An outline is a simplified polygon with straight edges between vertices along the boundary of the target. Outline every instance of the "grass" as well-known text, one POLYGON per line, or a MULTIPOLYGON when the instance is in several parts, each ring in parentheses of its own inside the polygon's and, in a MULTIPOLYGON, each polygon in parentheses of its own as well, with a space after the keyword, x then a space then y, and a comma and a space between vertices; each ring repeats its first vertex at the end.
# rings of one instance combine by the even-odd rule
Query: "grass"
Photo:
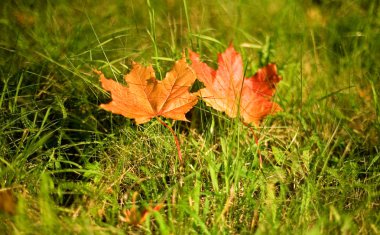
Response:
POLYGON ((379 82, 380 34, 379 4, 375 1, 224 1, 220 0, 200 1, 115 1, 106 4, 101 1, 6 1, 1 5, 0 38, 0 229, 5 234, 132 234, 140 233, 191 234, 379 234, 380 170, 379 166, 380 126, 379 82), (162 77, 181 56, 183 49, 190 48, 202 54, 204 60, 212 65, 217 53, 224 51, 230 42, 243 54, 247 75, 252 75, 259 66, 269 61, 276 62, 283 78, 278 87, 275 100, 285 111, 266 119, 256 131, 260 137, 258 147, 249 130, 237 120, 230 119, 206 106, 201 100, 189 114, 191 123, 164 121, 174 128, 181 141, 184 163, 179 165, 175 144, 170 132, 156 120, 137 127, 132 121, 99 109, 99 104, 109 102, 109 96, 100 87, 98 78, 91 70, 97 68, 119 81, 129 70, 132 61, 153 65, 158 77, 162 77), (151 212, 146 221, 136 226, 121 222, 124 210, 136 207, 140 210, 156 203, 165 206, 157 212, 151 212), (258 155, 259 149, 265 163, 260 170, 258 155))

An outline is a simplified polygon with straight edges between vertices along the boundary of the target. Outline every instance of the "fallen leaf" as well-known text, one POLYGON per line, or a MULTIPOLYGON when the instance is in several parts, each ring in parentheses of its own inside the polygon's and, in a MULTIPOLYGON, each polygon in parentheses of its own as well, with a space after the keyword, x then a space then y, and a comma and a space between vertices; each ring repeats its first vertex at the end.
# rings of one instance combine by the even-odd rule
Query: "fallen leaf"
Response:
POLYGON ((123 216, 119 216, 121 221, 131 225, 141 225, 146 219, 153 211, 159 211, 163 206, 162 204, 158 204, 153 207, 149 206, 145 208, 141 211, 137 208, 136 203, 136 199, 137 195, 136 191, 133 195, 132 200, 132 207, 123 211, 123 216))
POLYGON ((258 70, 256 74, 249 78, 244 78, 243 64, 241 55, 231 46, 223 53, 218 55, 218 69, 214 70, 206 64, 200 61, 200 56, 193 51, 189 51, 192 66, 198 78, 206 86, 198 92, 199 94, 209 107, 210 106, 219 111, 225 112, 229 117, 234 118, 239 115, 242 119, 244 123, 249 124, 259 125, 262 119, 268 115, 282 110, 278 104, 271 101, 272 97, 275 92, 275 85, 282 79, 277 73, 277 69, 275 64, 270 64, 258 70))
POLYGON ((186 63, 186 59, 184 58, 176 62, 172 70, 166 74, 166 78, 161 81, 157 80, 152 66, 145 67, 135 62, 130 73, 124 76, 127 86, 125 86, 111 79, 107 79, 101 71, 96 71, 100 76, 100 80, 103 88, 111 93, 112 101, 107 104, 101 104, 100 107, 108 111, 125 116, 125 117, 135 119, 136 123, 140 124, 148 122, 154 117, 161 116, 175 120, 180 120, 187 121, 185 115, 198 101, 197 96, 189 92, 189 89, 195 81, 196 77, 190 66, 186 63))
POLYGON ((30 12, 22 11, 18 11, 18 10, 13 12, 13 15, 16 20, 16 22, 19 26, 27 28, 27 27, 31 27, 35 24, 36 20, 32 13, 30 12))
POLYGON ((3 188, 1 189, 0 190, 0 212, 4 212, 11 215, 14 215, 16 212, 17 203, 17 199, 11 189, 7 188, 3 188))
POLYGON ((119 217, 121 221, 131 225, 141 225, 146 219, 153 211, 158 211, 164 206, 160 204, 153 207, 149 206, 141 211, 138 210, 136 206, 134 206, 130 209, 124 210, 123 213, 125 215, 119 217))

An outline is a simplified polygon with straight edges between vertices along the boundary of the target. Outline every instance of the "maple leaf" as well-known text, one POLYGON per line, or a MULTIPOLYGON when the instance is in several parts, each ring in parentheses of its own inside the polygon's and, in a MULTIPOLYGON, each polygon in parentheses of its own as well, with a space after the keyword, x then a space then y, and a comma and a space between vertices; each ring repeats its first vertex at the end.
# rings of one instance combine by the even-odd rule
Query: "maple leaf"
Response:
POLYGON ((149 205, 149 206, 145 208, 141 211, 137 208, 136 204, 136 200, 137 194, 136 191, 133 195, 132 200, 132 207, 123 211, 123 216, 119 217, 121 221, 131 225, 141 225, 152 212, 156 211, 158 212, 163 206, 163 204, 158 204, 153 207, 149 205))
POLYGON ((257 126, 265 116, 272 114, 281 110, 280 106, 276 103, 272 102, 271 99, 275 92, 275 85, 282 79, 277 73, 277 69, 275 64, 270 64, 258 70, 256 74, 249 78, 244 78, 244 73, 242 59, 241 55, 230 45, 225 52, 218 55, 218 69, 214 70, 206 64, 200 61, 200 56, 193 51, 189 51, 192 66, 198 78, 206 87, 199 90, 199 94, 209 107, 210 106, 219 111, 225 112, 229 117, 234 118, 239 115, 242 119, 244 123, 249 124, 251 123, 257 126))
POLYGON ((141 225, 146 219, 153 211, 158 211, 164 206, 161 204, 157 204, 159 205, 153 206, 155 207, 149 206, 141 211, 141 212, 134 206, 130 209, 124 210, 123 213, 125 215, 121 216, 120 215, 120 220, 123 222, 133 225, 141 225))
POLYGON ((107 79, 101 71, 94 71, 100 75, 100 80, 103 88, 111 93, 112 101, 107 104, 101 104, 100 107, 115 114, 120 114, 128 118, 135 119, 137 124, 146 123, 154 117, 161 116, 175 120, 180 120, 187 121, 185 115, 198 101, 197 96, 189 92, 189 89, 195 81, 196 77, 190 66, 186 63, 186 59, 184 58, 176 62, 172 70, 166 74, 165 79, 161 81, 157 80, 152 66, 145 67, 135 62, 130 73, 124 76, 127 86, 125 86, 111 79, 107 79))

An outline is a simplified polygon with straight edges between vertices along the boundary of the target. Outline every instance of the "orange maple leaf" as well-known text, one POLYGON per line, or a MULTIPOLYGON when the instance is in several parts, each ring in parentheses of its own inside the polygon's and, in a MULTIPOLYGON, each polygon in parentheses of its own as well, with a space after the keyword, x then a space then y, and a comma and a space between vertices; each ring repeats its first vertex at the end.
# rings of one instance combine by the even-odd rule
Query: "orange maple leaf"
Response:
POLYGON ((196 77, 190 66, 186 63, 186 59, 184 58, 176 62, 172 70, 166 74, 165 79, 161 81, 157 80, 152 66, 145 67, 135 62, 130 73, 124 76, 127 86, 125 86, 111 79, 107 79, 102 72, 96 71, 100 76, 100 80, 103 88, 111 93, 112 101, 107 104, 101 104, 100 107, 115 114, 120 114, 128 118, 135 119, 137 124, 145 123, 157 116, 161 116, 175 120, 180 120, 187 121, 185 115, 198 101, 197 96, 189 92, 189 89, 195 81, 196 77))
POLYGON ((266 67, 259 69, 255 75, 249 78, 244 78, 243 64, 241 55, 231 46, 223 53, 218 55, 218 68, 216 71, 201 61, 199 55, 193 51, 189 51, 192 66, 199 80, 204 83, 205 87, 198 92, 207 105, 219 111, 225 112, 229 117, 234 118, 239 115, 246 124, 252 123, 257 126, 264 117, 281 110, 280 106, 276 103, 272 102, 271 99, 275 92, 275 85, 282 79, 277 73, 277 69, 275 64, 268 64, 266 67))
POLYGON ((153 211, 158 211, 164 206, 161 204, 157 204, 159 205, 153 206, 155 207, 149 206, 141 211, 141 212, 134 206, 130 209, 124 210, 123 212, 123 216, 120 216, 120 220, 128 224, 135 225, 141 225, 146 219, 153 211))
POLYGON ((158 204, 153 207, 149 205, 149 206, 145 208, 141 211, 137 208, 136 204, 136 200, 137 194, 136 191, 133 195, 132 200, 132 207, 123 211, 123 216, 118 217, 121 221, 131 225, 141 225, 147 218, 152 212, 156 211, 158 212, 163 206, 163 204, 158 204))

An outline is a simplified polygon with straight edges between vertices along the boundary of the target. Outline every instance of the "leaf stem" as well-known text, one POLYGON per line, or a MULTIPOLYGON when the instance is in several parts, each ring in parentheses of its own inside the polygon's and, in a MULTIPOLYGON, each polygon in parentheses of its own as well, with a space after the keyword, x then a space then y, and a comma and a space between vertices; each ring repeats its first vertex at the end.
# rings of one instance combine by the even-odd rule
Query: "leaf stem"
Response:
POLYGON ((179 140, 173 129, 158 117, 157 116, 157 120, 164 126, 168 129, 169 129, 174 138, 178 154, 179 159, 181 163, 183 162, 182 159, 182 154, 181 152, 179 140))

